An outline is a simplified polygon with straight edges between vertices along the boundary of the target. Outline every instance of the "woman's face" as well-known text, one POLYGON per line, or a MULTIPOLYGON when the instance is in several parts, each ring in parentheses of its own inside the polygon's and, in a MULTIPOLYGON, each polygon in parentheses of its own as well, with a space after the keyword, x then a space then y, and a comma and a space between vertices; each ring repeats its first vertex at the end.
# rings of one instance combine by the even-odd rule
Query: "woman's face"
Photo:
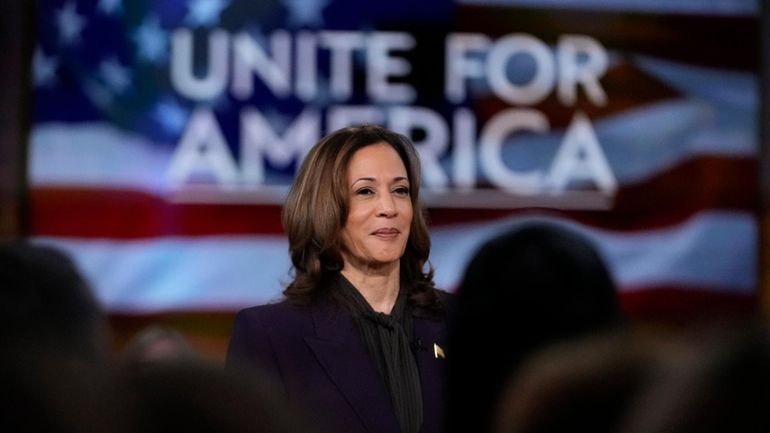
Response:
POLYGON ((404 252, 409 235, 413 212, 410 196, 410 185, 405 167, 396 150, 387 143, 378 143, 361 148, 353 154, 347 170, 348 204, 348 216, 342 231, 343 255, 346 267, 378 266, 398 262, 404 252))

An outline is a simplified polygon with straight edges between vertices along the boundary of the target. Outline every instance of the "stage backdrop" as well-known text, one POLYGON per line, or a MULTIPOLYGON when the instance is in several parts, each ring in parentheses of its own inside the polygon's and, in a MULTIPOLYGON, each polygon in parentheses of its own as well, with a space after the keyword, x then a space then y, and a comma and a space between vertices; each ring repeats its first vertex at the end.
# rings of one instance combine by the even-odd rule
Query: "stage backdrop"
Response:
POLYGON ((197 0, 184 1, 48 0, 39 2, 37 43, 34 59, 34 109, 29 158, 33 234, 38 241, 57 245, 72 254, 108 310, 114 314, 228 311, 277 299, 290 276, 287 243, 280 224, 281 205, 297 167, 311 145, 331 130, 355 123, 380 123, 412 137, 420 150, 433 245, 431 256, 438 286, 452 291, 461 279, 465 265, 482 241, 525 220, 545 219, 572 227, 594 240, 608 262, 628 311, 640 318, 680 318, 690 314, 753 306, 758 284, 758 82, 759 6, 757 1, 521 1, 197 0))

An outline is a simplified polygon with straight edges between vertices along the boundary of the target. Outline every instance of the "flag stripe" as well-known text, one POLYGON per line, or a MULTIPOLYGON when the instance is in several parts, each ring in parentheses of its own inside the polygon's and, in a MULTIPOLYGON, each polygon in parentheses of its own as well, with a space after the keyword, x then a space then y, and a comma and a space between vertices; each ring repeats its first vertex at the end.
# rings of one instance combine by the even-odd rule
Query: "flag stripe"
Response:
MULTIPOLYGON (((235 309, 280 298, 281 286, 290 280, 287 240, 281 236, 203 236, 192 238, 157 238, 131 241, 40 237, 40 242, 56 245, 69 252, 95 288, 101 300, 110 311, 154 311, 188 309, 235 309)), ((544 218, 549 221, 574 228, 592 239, 604 256, 621 291, 631 292, 652 287, 677 287, 745 295, 754 294, 756 279, 757 227, 753 217, 747 214, 714 211, 701 213, 682 223, 668 228, 631 233, 609 232, 580 225, 565 219, 544 218)), ((467 262, 485 240, 517 225, 535 219, 530 216, 509 218, 487 223, 453 225, 432 230, 431 262, 436 270, 435 280, 439 288, 453 290, 458 285, 467 262)))
POLYGON ((453 287, 461 277, 464 267, 484 240, 527 221, 542 220, 563 224, 580 232, 595 242, 611 269, 614 277, 621 290, 632 290, 636 287, 670 285, 721 287, 726 291, 752 293, 755 289, 757 274, 757 220, 752 214, 722 211, 703 211, 684 221, 669 227, 630 232, 618 232, 584 226, 566 219, 537 216, 514 217, 485 223, 461 224, 432 230, 432 250, 431 261, 437 269, 436 280, 440 287, 453 287))
POLYGON ((138 239, 160 236, 251 234, 282 234, 280 218, 281 207, 276 205, 203 205, 170 203, 161 197, 138 191, 100 188, 38 188, 31 191, 33 234, 40 236, 62 236, 82 238, 138 239), (84 213, 90 217, 84 218, 84 213))
POLYGON ((620 294, 620 299, 623 309, 632 317, 643 317, 648 321, 660 321, 666 323, 675 323, 687 324, 702 319, 713 320, 720 317, 729 316, 747 316, 758 312, 758 295, 719 291, 718 289, 663 287, 652 287, 638 288, 633 291, 627 291, 620 294))
MULTIPOLYGON (((83 238, 110 238, 135 239, 159 236, 254 234, 279 234, 283 232, 280 219, 281 207, 277 205, 239 204, 199 204, 171 203, 162 197, 138 191, 100 188, 63 188, 38 186, 32 190, 32 226, 36 236, 63 236, 83 238)), ((691 160, 649 181, 621 188, 616 196, 612 212, 592 211, 553 211, 554 214, 568 216, 584 224, 614 230, 639 230, 675 224, 704 209, 716 209, 755 212, 757 207, 755 176, 757 165, 756 160, 747 158, 731 158, 703 157, 691 160)), ((490 209, 434 208, 429 211, 431 225, 437 227, 453 224, 484 221, 532 212, 528 210, 490 209)))
MULTIPOLYGON (((640 53, 652 53, 688 63, 710 65, 715 67, 753 71, 757 69, 759 57, 752 51, 757 45, 759 28, 756 15, 747 10, 742 14, 732 16, 713 13, 713 8, 702 7, 703 16, 684 13, 663 14, 659 13, 622 13, 622 26, 618 20, 618 12, 610 10, 602 11, 573 8, 547 8, 541 9, 521 7, 477 5, 463 5, 458 11, 458 29, 462 31, 476 31, 494 35, 506 35, 513 32, 511 23, 515 23, 515 32, 535 34, 547 41, 556 41, 561 36, 567 34, 590 35, 600 40, 609 48, 620 47, 624 50, 640 53), (619 25, 602 25, 608 21, 619 25), (721 56, 713 56, 718 51, 721 56)), ((665 10, 666 6, 659 5, 679 2, 651 2, 648 6, 652 11, 665 10)), ((602 2, 606 5, 614 2, 602 2)))

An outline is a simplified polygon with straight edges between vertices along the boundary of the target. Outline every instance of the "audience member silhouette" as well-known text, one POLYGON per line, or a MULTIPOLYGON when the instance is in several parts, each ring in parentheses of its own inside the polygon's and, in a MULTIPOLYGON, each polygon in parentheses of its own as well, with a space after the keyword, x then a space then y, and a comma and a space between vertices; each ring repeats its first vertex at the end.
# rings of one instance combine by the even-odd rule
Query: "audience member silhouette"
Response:
POLYGON ((224 370, 221 366, 197 360, 168 359, 164 362, 146 363, 142 367, 124 370, 124 392, 135 415, 137 432, 152 433, 182 432, 189 433, 311 433, 315 430, 304 422, 303 412, 285 405, 283 398, 276 398, 277 389, 271 379, 252 370, 247 372, 235 369, 224 370))
POLYGON ((0 379, 3 388, 0 394, 0 417, 3 421, 3 431, 112 432, 124 432, 125 423, 117 423, 121 406, 111 388, 111 379, 107 367, 109 350, 106 318, 86 283, 71 260, 63 253, 51 247, 38 246, 22 242, 5 242, 0 244, 0 379))
POLYGON ((175 329, 156 325, 151 325, 142 330, 126 344, 121 355, 121 361, 126 368, 152 363, 179 360, 191 360, 199 357, 182 334, 175 329))
POLYGON ((77 357, 85 361, 106 362, 109 352, 108 326, 105 314, 91 292, 90 288, 68 256, 53 247, 35 245, 22 242, 5 242, 0 244, 0 343, 5 351, 10 352, 26 349, 52 350, 77 357))
POLYGON ((609 333, 554 344, 532 356, 510 380, 495 408, 496 418, 494 433, 569 433, 580 431, 595 433, 614 433, 619 431, 629 413, 634 409, 637 396, 658 374, 665 350, 660 350, 656 341, 650 341, 623 333, 609 333))
POLYGON ((749 433, 770 431, 770 416, 765 408, 770 402, 770 335, 766 324, 749 317, 745 320, 702 322, 690 328, 618 332, 588 337, 550 346, 531 357, 510 380, 496 408, 496 433, 567 433, 575 431, 588 431, 596 433, 711 433, 724 432, 749 433))
POLYGON ((529 355, 551 343, 589 334, 619 325, 623 321, 614 284, 600 255, 588 240, 574 231, 552 223, 526 223, 489 241, 480 248, 467 267, 459 290, 457 310, 452 321, 447 355, 448 367, 448 433, 490 432, 493 412, 506 379, 529 355))
POLYGON ((178 333, 166 329, 150 328, 133 341, 121 364, 110 363, 106 316, 72 261, 63 253, 51 247, 34 245, 22 242, 0 243, 0 385, 0 418, 4 432, 118 433, 215 432, 229 433, 266 432, 286 433, 313 432, 302 421, 301 413, 280 404, 268 379, 256 372, 224 371, 221 365, 207 363, 197 358, 178 333))
POLYGON ((770 414, 767 409, 770 404, 770 334, 765 323, 753 323, 742 325, 733 323, 729 326, 722 324, 717 330, 699 331, 697 335, 683 339, 690 348, 688 356, 681 356, 678 363, 671 363, 658 380, 650 386, 638 399, 633 412, 620 433, 719 433, 723 432, 748 433, 770 431, 770 414))

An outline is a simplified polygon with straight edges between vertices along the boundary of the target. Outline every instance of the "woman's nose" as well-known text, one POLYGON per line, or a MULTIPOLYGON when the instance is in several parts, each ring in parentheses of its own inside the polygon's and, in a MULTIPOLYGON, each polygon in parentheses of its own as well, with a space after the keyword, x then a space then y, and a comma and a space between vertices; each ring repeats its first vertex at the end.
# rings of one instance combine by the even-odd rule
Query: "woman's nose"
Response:
POLYGON ((395 202, 394 198, 387 194, 383 194, 378 201, 377 215, 387 217, 392 217, 396 215, 397 211, 395 202))

